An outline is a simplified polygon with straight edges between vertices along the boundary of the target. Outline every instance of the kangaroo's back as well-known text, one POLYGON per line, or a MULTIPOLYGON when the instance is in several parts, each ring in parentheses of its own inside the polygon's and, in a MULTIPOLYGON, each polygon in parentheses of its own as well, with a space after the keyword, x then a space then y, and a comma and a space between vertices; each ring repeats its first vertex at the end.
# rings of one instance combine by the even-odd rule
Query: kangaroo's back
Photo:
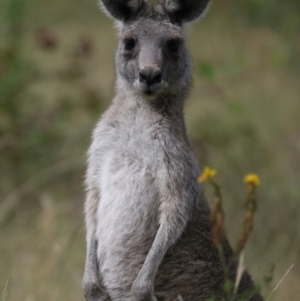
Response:
MULTIPOLYGON (((117 20, 120 40, 116 56, 116 94, 110 107, 100 120, 93 134, 93 140, 88 155, 88 166, 86 179, 87 195, 85 206, 87 233, 87 253, 83 287, 87 301, 154 301, 158 300, 174 301, 180 294, 184 301, 205 301, 211 297, 219 299, 226 298, 223 291, 224 277, 224 269, 210 235, 209 209, 197 179, 199 172, 196 159, 188 144, 183 115, 183 105, 191 84, 191 62, 185 43, 183 24, 199 17, 206 8, 209 0, 161 0, 157 7, 152 7, 144 0, 101 0, 106 11, 117 20)), ((232 251, 228 243, 224 241, 225 264, 230 271, 230 278, 235 279, 236 262, 232 260, 232 251)), ((246 273, 241 283, 241 292, 254 286, 246 273)), ((249 299, 259 301, 262 297, 256 296, 249 299)))

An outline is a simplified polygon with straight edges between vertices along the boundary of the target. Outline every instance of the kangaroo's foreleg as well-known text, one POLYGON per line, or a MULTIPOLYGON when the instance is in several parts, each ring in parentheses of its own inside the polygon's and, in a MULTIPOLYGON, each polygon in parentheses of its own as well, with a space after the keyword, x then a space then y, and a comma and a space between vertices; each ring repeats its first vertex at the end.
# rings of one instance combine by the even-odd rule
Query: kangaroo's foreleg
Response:
POLYGON ((170 182, 163 184, 164 177, 160 183, 164 185, 163 189, 160 217, 160 225, 153 243, 142 267, 132 287, 132 291, 135 301, 156 301, 154 294, 154 281, 158 268, 170 246, 174 244, 181 235, 190 217, 191 210, 193 206, 194 200, 193 195, 188 192, 191 185, 182 181, 180 186, 179 184, 178 179, 171 180, 168 175, 170 182))
POLYGON ((84 276, 82 282, 82 284, 84 295, 87 301, 108 301, 109 297, 101 286, 101 282, 100 278, 98 265, 97 250, 98 242, 96 236, 96 231, 97 223, 96 214, 100 197, 96 190, 88 190, 87 199, 85 204, 85 208, 87 231, 87 249, 85 267, 84 276))
POLYGON ((156 301, 156 298, 154 296, 154 281, 157 270, 164 256, 167 251, 170 244, 166 231, 166 227, 164 225, 160 225, 159 229, 156 236, 151 248, 141 269, 136 279, 133 284, 132 290, 135 301, 156 301))

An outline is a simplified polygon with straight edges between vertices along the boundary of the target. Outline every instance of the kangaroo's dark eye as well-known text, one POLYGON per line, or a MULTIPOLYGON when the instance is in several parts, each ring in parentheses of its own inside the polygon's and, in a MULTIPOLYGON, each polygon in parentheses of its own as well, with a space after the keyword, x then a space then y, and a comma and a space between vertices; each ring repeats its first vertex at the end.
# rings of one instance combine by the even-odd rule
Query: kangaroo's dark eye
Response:
POLYGON ((128 51, 132 50, 135 46, 136 44, 135 40, 132 38, 128 38, 124 40, 125 50, 128 51))
POLYGON ((178 51, 180 43, 180 40, 174 39, 172 39, 167 42, 167 46, 170 51, 175 53, 176 52, 178 51))

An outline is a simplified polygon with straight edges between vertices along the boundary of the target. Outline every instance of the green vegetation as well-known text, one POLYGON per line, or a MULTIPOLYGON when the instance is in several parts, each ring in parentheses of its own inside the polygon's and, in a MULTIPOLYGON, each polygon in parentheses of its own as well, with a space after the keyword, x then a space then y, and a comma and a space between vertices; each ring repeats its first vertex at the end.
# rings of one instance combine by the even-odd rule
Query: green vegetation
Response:
MULTIPOLYGON (((82 210, 84 195, 83 182, 85 155, 93 127, 101 113, 107 106, 113 94, 114 77, 113 60, 117 40, 112 22, 99 11, 93 0, 52 0, 1 0, 0 5, 0 224, 0 293, 5 301, 66 300, 82 300, 81 283, 85 252, 85 236, 82 210)), ((188 34, 188 42, 194 62, 194 87, 186 106, 186 119, 191 144, 198 157, 201 166, 210 165, 219 170, 218 182, 222 187, 224 210, 226 214, 225 228, 232 244, 240 237, 244 213, 245 194, 241 180, 247 172, 259 173, 262 183, 257 189, 258 210, 255 215, 254 227, 245 251, 245 264, 266 298, 294 262, 295 264, 269 301, 298 300, 300 276, 300 185, 300 104, 299 100, 300 52, 300 12, 299 1, 278 2, 274 0, 237 2, 232 0, 225 3, 215 1, 208 16, 201 22, 195 23, 188 34)), ((208 200, 213 206, 213 194, 207 189, 208 200)))

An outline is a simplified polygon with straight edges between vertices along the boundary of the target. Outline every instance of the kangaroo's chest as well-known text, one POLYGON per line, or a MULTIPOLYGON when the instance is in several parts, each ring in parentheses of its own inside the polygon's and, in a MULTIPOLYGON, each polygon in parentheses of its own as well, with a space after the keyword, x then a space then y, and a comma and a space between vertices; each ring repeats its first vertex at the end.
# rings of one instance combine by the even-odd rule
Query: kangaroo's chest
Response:
POLYGON ((97 233, 99 241, 98 250, 98 255, 101 262, 100 268, 101 272, 104 276, 104 281, 107 285, 111 285, 122 273, 124 281, 129 277, 126 273, 129 268, 133 273, 129 276, 133 279, 127 282, 131 284, 147 255, 159 226, 160 193, 156 181, 156 174, 162 167, 163 161, 157 141, 150 141, 151 137, 149 132, 145 131, 143 133, 133 132, 115 136, 114 141, 108 149, 103 154, 101 160, 102 162, 99 177, 99 181, 101 197, 98 209, 98 228, 97 233))
POLYGON ((156 181, 155 181, 159 159, 153 154, 143 154, 142 148, 134 149, 131 147, 117 147, 109 150, 103 156, 103 161, 100 174, 100 183, 101 199, 99 209, 99 214, 104 215, 102 218, 107 219, 110 214, 109 220, 111 224, 115 219, 118 220, 118 224, 123 224, 138 220, 142 217, 146 218, 145 214, 156 209, 158 205, 159 195, 156 181))
POLYGON ((145 201, 149 196, 157 198, 157 192, 155 180, 163 165, 164 161, 161 147, 158 140, 153 138, 153 134, 150 129, 140 128, 134 127, 133 129, 119 132, 114 135, 111 145, 103 152, 101 160, 100 179, 101 203, 105 207, 108 200, 109 206, 122 207, 122 212, 127 208, 142 206, 145 208, 153 203, 145 201))
MULTIPOLYGON (((139 232, 142 238, 150 232, 156 230, 156 221, 159 215, 158 210, 160 203, 159 192, 156 180, 158 172, 161 172, 164 162, 162 151, 160 144, 151 128, 139 127, 129 128, 128 126, 126 131, 117 132, 112 138, 110 145, 102 155, 100 172, 99 177, 101 198, 98 210, 99 224, 99 233, 109 239, 110 233, 114 233, 114 237, 119 236, 119 240, 126 240, 129 235, 139 232), (136 232, 137 227, 141 230, 136 232)), ((134 234, 138 238, 139 234, 134 234)))

